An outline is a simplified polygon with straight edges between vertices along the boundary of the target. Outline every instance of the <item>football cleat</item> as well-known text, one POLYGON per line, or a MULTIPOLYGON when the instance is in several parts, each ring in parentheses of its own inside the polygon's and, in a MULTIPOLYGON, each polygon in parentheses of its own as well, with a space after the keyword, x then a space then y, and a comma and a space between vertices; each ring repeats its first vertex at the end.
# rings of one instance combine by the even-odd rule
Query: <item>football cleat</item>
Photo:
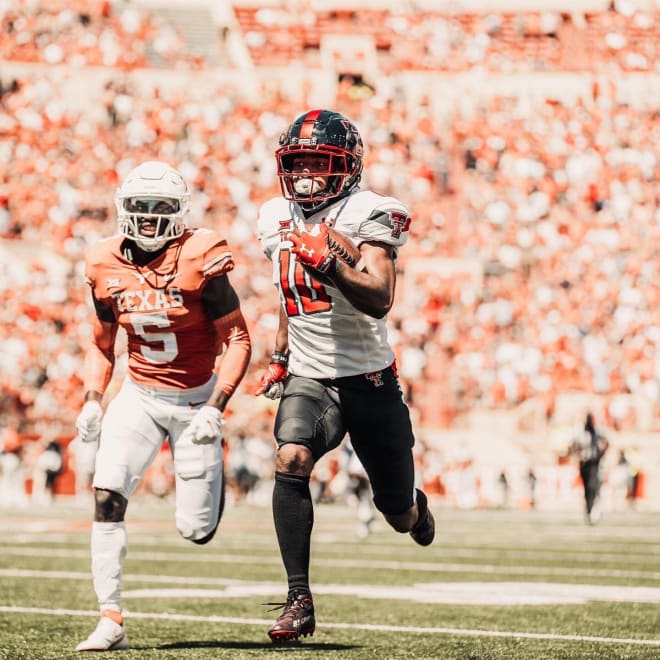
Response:
POLYGON ((428 508, 428 503, 427 498, 423 491, 416 489, 417 495, 417 500, 419 515, 418 520, 410 532, 410 534, 414 541, 420 545, 427 546, 431 544, 434 539, 435 533, 435 523, 434 518, 431 512, 428 508))
POLYGON ((315 621, 313 601, 310 593, 303 591, 293 591, 288 595, 286 603, 268 603, 277 606, 273 609, 284 608, 282 613, 267 633, 274 644, 289 641, 296 641, 301 636, 312 636, 315 630, 315 621))
POLYGON ((104 651, 124 650, 129 648, 129 641, 123 626, 117 623, 107 616, 101 616, 96 628, 88 638, 76 646, 76 651, 93 651, 97 652, 104 651))

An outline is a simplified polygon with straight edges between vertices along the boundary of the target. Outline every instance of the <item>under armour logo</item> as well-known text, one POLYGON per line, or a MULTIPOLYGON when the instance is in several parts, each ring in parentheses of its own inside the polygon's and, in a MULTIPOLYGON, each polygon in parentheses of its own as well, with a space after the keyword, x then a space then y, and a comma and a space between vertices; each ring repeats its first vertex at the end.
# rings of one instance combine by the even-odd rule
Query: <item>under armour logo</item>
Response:
POLYGON ((300 247, 299 251, 300 253, 309 256, 307 257, 312 257, 314 254, 314 249, 312 248, 307 248, 305 244, 304 244, 300 247))
POLYGON ((365 374, 365 378, 370 381, 371 381, 374 387, 382 387, 384 384, 382 373, 382 371, 375 371, 377 372, 372 372, 365 374))

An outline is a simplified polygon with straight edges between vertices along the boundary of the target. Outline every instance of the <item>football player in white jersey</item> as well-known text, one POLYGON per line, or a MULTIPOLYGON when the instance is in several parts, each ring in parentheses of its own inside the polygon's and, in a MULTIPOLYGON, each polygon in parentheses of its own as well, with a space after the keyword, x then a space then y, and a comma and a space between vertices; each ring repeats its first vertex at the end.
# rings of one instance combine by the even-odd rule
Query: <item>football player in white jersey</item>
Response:
POLYGON ((251 352, 251 343, 239 299, 227 276, 235 265, 226 241, 212 230, 187 228, 183 222, 188 209, 188 187, 178 171, 160 161, 145 161, 129 172, 116 194, 119 233, 92 246, 86 257, 85 268, 95 310, 92 340, 86 354, 84 372, 85 402, 76 422, 79 437, 84 443, 99 440, 93 483, 95 511, 91 534, 92 576, 101 616, 93 633, 76 647, 78 651, 107 651, 125 649, 130 645, 123 625, 121 595, 122 571, 128 545, 124 518, 130 496, 168 438, 175 468, 175 525, 183 538, 197 544, 205 544, 213 537, 222 514, 224 495, 222 435, 224 408, 246 372, 251 352), (120 327, 125 330, 128 343, 128 376, 104 412, 102 402, 115 366, 115 340, 120 327))
POLYGON ((436 527, 424 493, 416 488, 412 450, 414 439, 409 413, 399 385, 393 352, 387 340, 386 317, 394 301, 397 251, 407 240, 410 224, 409 212, 399 200, 358 188, 363 166, 363 144, 357 128, 345 117, 335 111, 318 109, 305 112, 294 120, 282 137, 275 155, 282 195, 263 204, 258 215, 258 233, 262 248, 273 265, 273 280, 280 297, 280 321, 271 362, 263 375, 257 393, 280 400, 273 433, 278 446, 273 497, 273 516, 281 555, 288 579, 288 592, 283 611, 268 633, 274 643, 311 635, 316 627, 309 578, 310 546, 314 510, 308 484, 314 465, 324 454, 340 445, 347 432, 369 478, 376 507, 396 531, 410 534, 419 545, 431 544, 436 527), (358 264, 351 268, 329 238, 327 227, 342 233, 360 250, 358 264))

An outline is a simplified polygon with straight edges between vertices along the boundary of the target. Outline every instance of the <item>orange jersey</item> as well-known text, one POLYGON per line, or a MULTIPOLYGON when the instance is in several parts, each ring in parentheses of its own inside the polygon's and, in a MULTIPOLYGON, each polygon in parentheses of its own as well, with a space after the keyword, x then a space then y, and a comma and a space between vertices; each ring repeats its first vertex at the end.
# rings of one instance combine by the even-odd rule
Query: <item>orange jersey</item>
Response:
POLYGON ((217 355, 221 348, 212 320, 205 313, 202 301, 202 290, 209 279, 229 272, 234 266, 233 258, 225 240, 213 231, 204 229, 187 229, 181 237, 171 242, 165 251, 146 266, 138 266, 124 255, 121 248, 126 238, 117 235, 101 241, 92 247, 86 258, 86 277, 97 300, 113 310, 115 321, 126 331, 128 340, 128 369, 130 377, 138 383, 148 386, 182 389, 199 386, 211 379, 217 355))

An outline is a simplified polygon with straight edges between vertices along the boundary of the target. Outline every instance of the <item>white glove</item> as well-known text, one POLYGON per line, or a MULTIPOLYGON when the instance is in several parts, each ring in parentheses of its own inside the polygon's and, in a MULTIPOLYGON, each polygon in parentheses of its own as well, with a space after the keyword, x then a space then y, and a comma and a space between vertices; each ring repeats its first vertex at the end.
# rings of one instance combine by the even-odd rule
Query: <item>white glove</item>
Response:
POLYGON ((184 433, 191 436, 192 442, 199 445, 211 444, 222 439, 223 420, 222 413, 216 408, 212 406, 206 405, 199 409, 184 433))
POLYGON ((100 403, 95 400, 90 400, 85 402, 76 420, 76 427, 78 435, 83 442, 91 443, 97 441, 100 435, 101 429, 102 409, 100 403))

